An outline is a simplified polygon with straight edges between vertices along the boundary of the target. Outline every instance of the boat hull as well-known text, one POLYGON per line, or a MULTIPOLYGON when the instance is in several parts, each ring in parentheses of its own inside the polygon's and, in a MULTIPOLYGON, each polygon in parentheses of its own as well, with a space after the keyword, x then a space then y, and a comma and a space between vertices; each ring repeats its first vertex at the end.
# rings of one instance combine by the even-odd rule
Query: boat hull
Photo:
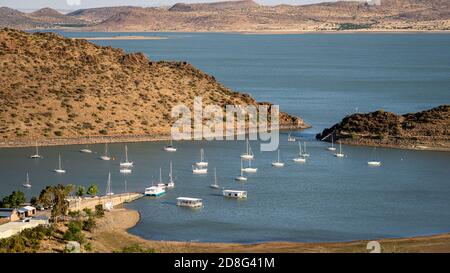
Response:
POLYGON ((176 148, 170 147, 164 147, 164 151, 169 152, 175 152, 178 150, 176 148))
POLYGON ((285 164, 280 162, 272 162, 272 166, 275 167, 284 167, 285 164))
POLYGON ((381 162, 377 161, 370 161, 366 163, 370 166, 375 166, 376 167, 381 166, 381 162))
POLYGON ((294 158, 293 161, 297 163, 305 163, 306 161, 306 159, 304 158, 294 158))
POLYGON ((245 168, 241 169, 243 171, 241 172, 251 173, 255 173, 257 172, 257 168, 245 168))
POLYGON ((242 155, 240 156, 242 159, 249 160, 253 160, 254 156, 252 155, 242 155))

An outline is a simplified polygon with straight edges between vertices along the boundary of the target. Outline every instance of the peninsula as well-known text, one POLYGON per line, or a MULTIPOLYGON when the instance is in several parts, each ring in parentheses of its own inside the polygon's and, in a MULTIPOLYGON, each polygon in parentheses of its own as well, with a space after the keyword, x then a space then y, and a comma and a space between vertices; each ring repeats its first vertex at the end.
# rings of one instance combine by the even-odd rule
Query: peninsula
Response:
MULTIPOLYGON (((6 28, 0 30, 0 78, 2 85, 0 92, 0 146, 30 146, 37 142, 43 145, 49 145, 103 142, 144 141, 168 139, 173 121, 171 114, 172 107, 182 103, 192 108, 195 97, 202 97, 203 105, 216 105, 224 109, 226 105, 237 105, 241 106, 267 104, 266 102, 258 102, 249 95, 233 91, 223 85, 212 76, 205 73, 185 62, 151 61, 142 53, 126 53, 121 49, 99 46, 84 40, 70 39, 51 33, 30 33, 6 28)), ((302 119, 280 112, 280 127, 287 129, 300 129, 310 127, 302 119)))
POLYGON ((431 150, 437 150, 450 151, 450 105, 443 105, 429 110, 413 113, 399 115, 381 110, 370 113, 362 114, 358 113, 347 116, 340 122, 316 135, 317 140, 327 141, 331 142, 331 140, 338 141, 344 144, 357 145, 376 146, 396 148, 431 150))

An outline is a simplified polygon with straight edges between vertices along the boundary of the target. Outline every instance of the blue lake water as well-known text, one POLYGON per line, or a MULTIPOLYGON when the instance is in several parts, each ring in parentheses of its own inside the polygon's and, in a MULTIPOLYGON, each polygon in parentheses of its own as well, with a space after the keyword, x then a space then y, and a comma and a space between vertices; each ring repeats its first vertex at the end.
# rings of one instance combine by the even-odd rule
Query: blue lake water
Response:
MULTIPOLYGON (((256 99, 280 104, 281 110, 303 117, 314 128, 296 133, 302 140, 306 140, 311 157, 306 164, 298 165, 289 160, 297 154, 297 145, 286 141, 286 135, 282 134, 281 155, 287 164, 285 168, 275 169, 269 165, 276 157, 275 153, 260 153, 256 142, 252 143, 256 156, 255 166, 260 169, 244 183, 232 181, 239 169, 239 155, 244 147, 244 142, 178 142, 179 152, 172 154, 164 153, 161 148, 165 143, 133 143, 128 145, 130 156, 136 165, 131 175, 124 176, 119 173, 118 162, 123 156, 123 144, 111 144, 110 149, 116 160, 109 162, 97 160, 98 154, 88 155, 79 153, 80 146, 42 148, 44 160, 31 160, 26 157, 34 151, 30 148, 0 149, 1 193, 5 194, 20 188, 28 171, 34 187, 27 192, 28 196, 36 195, 44 185, 57 183, 89 185, 96 182, 104 192, 108 172, 112 173, 113 189, 117 194, 123 191, 126 178, 128 190, 140 191, 159 175, 160 165, 167 176, 169 160, 173 160, 176 188, 159 198, 143 198, 127 206, 140 212, 142 221, 130 232, 149 239, 166 240, 246 242, 269 241, 340 241, 435 234, 450 231, 450 153, 388 149, 378 149, 378 156, 384 164, 379 168, 369 168, 366 163, 372 152, 371 148, 343 146, 347 157, 340 159, 335 158, 325 149, 327 144, 314 141, 313 135, 351 112, 383 109, 400 113, 413 112, 450 102, 450 34, 347 34, 269 35, 145 33, 62 33, 70 37, 126 35, 152 35, 169 37, 165 40, 122 40, 94 41, 98 44, 124 48, 127 52, 142 51, 152 59, 185 60, 214 76, 221 82, 235 90, 252 94, 256 99), (211 189, 213 167, 217 167, 218 183, 227 188, 248 190, 248 200, 225 200, 217 190, 211 189), (199 157, 199 148, 204 146, 211 171, 207 176, 193 176, 190 165, 199 157), (175 199, 180 196, 203 198, 205 207, 197 211, 176 207, 175 199), (62 154, 66 175, 57 175, 50 171, 56 167, 58 153, 62 154)), ((92 149, 99 153, 103 151, 103 145, 92 145, 92 149)))

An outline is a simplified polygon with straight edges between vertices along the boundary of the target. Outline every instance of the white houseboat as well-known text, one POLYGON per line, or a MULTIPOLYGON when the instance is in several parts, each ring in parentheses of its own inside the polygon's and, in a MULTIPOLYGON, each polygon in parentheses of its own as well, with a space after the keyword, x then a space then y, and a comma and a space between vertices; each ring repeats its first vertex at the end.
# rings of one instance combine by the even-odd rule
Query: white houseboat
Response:
POLYGON ((235 198, 247 198, 247 191, 233 190, 223 190, 223 195, 224 197, 235 198))
POLYGON ((147 196, 160 196, 166 193, 165 188, 164 188, 157 186, 152 186, 150 187, 145 189, 144 195, 147 196))
POLYGON ((199 208, 203 207, 202 199, 185 197, 181 197, 177 198, 177 206, 195 208, 199 208))

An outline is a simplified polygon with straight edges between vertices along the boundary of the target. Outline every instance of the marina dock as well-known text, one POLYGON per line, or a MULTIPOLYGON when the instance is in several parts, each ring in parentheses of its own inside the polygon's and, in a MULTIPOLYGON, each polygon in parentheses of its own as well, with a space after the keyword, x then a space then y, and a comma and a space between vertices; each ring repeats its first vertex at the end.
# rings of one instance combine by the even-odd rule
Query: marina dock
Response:
POLYGON ((125 193, 110 195, 91 197, 85 197, 83 198, 75 197, 68 199, 69 203, 68 211, 78 211, 82 210, 86 208, 93 209, 100 204, 105 207, 105 203, 112 203, 113 207, 124 203, 128 203, 143 197, 142 193, 131 192, 133 193, 125 193))

